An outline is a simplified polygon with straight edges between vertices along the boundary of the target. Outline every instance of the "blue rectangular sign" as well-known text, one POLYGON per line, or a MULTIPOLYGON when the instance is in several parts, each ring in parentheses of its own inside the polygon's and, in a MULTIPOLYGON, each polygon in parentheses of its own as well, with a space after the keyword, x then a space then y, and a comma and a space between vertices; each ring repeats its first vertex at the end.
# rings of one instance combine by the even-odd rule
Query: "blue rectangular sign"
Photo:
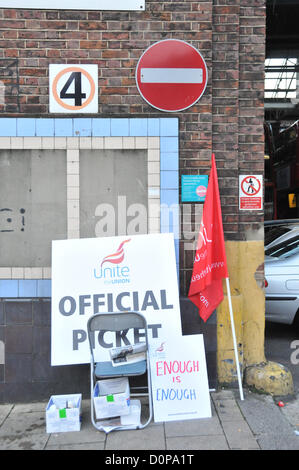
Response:
POLYGON ((204 202, 206 194, 208 183, 208 175, 182 175, 181 180, 181 202, 204 202))

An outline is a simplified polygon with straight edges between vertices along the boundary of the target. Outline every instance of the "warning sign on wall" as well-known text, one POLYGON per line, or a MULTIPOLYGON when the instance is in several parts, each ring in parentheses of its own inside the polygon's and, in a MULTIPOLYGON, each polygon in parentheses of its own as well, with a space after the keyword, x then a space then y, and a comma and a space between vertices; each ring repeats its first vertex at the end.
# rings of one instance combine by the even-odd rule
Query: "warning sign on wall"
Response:
POLYGON ((263 186, 262 175, 239 175, 239 210, 262 210, 263 204, 263 186))
POLYGON ((67 65, 63 64, 51 64, 49 67, 49 109, 51 113, 94 113, 98 112, 98 66, 94 64, 67 65))

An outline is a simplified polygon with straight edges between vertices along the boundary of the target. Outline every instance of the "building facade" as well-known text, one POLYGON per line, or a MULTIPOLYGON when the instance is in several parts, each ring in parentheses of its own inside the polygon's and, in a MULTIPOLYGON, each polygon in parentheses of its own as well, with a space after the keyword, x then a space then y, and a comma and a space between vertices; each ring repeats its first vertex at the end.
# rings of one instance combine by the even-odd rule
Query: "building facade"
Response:
MULTIPOLYGON (((9 7, 0 2, 1 55, 0 60, 1 99, 0 136, 0 298, 0 401, 8 401, 47 397, 52 393, 68 393, 84 382, 88 385, 88 370, 86 366, 50 367, 51 243, 53 239, 129 234, 130 227, 137 233, 174 232, 181 303, 183 334, 204 332, 207 358, 211 385, 236 382, 236 369, 226 298, 207 323, 203 324, 187 298, 203 204, 199 202, 182 202, 182 175, 209 175, 212 151, 216 158, 226 246, 241 369, 243 374, 250 367, 264 362, 263 210, 239 210, 239 175, 264 175, 263 101, 265 46, 265 6, 263 0, 248 2, 244 0, 168 1, 145 0, 143 10, 107 10, 51 9, 51 3, 43 9, 9 7), (187 109, 176 112, 160 111, 143 99, 136 85, 135 72, 140 57, 153 44, 167 39, 176 39, 190 44, 199 51, 206 64, 208 72, 207 86, 199 100, 187 109), (49 84, 49 70, 52 65, 68 65, 75 73, 78 65, 96 65, 97 76, 97 111, 50 108, 53 91, 49 84), (146 207, 146 219, 134 220, 130 211, 135 203, 146 207), (103 218, 108 206, 114 210, 115 219, 111 226, 103 218), (168 220, 161 208, 178 207, 168 220), (108 180, 111 189, 100 190, 108 180)), ((64 84, 64 95, 75 93, 64 84)))

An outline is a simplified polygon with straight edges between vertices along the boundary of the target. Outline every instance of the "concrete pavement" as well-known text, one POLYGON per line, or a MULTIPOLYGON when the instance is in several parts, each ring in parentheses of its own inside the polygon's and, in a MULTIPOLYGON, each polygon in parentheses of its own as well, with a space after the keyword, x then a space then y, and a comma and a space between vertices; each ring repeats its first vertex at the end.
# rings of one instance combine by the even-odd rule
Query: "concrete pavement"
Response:
MULTIPOLYGON (((141 430, 125 431, 115 431, 108 434, 98 431, 92 426, 90 419, 90 404, 89 400, 84 399, 82 403, 82 422, 81 431, 51 434, 46 434, 45 415, 46 402, 42 402, 27 404, 0 404, 0 450, 103 450, 102 456, 114 456, 113 451, 119 451, 114 455, 121 456, 124 450, 127 456, 132 451, 149 450, 154 459, 157 452, 165 455, 165 451, 186 451, 186 459, 191 450, 298 450, 299 446, 299 417, 299 398, 292 397, 288 400, 284 400, 285 406, 281 409, 273 397, 244 391, 245 399, 240 402, 238 390, 222 390, 211 393, 212 417, 207 419, 159 423, 152 422, 145 428, 141 430)), ((147 457, 147 453, 143 453, 143 463, 147 457)))

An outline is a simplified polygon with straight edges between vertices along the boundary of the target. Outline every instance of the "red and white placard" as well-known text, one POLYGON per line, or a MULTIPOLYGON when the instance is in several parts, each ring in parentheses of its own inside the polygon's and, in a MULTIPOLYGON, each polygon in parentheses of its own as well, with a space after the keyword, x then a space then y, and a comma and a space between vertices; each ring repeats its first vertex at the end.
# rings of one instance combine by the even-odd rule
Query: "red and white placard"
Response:
POLYGON ((150 356, 152 387, 154 418, 155 422, 160 422, 208 418, 212 417, 208 381, 203 334, 185 336, 175 335, 167 338, 153 339, 150 345, 150 356))

